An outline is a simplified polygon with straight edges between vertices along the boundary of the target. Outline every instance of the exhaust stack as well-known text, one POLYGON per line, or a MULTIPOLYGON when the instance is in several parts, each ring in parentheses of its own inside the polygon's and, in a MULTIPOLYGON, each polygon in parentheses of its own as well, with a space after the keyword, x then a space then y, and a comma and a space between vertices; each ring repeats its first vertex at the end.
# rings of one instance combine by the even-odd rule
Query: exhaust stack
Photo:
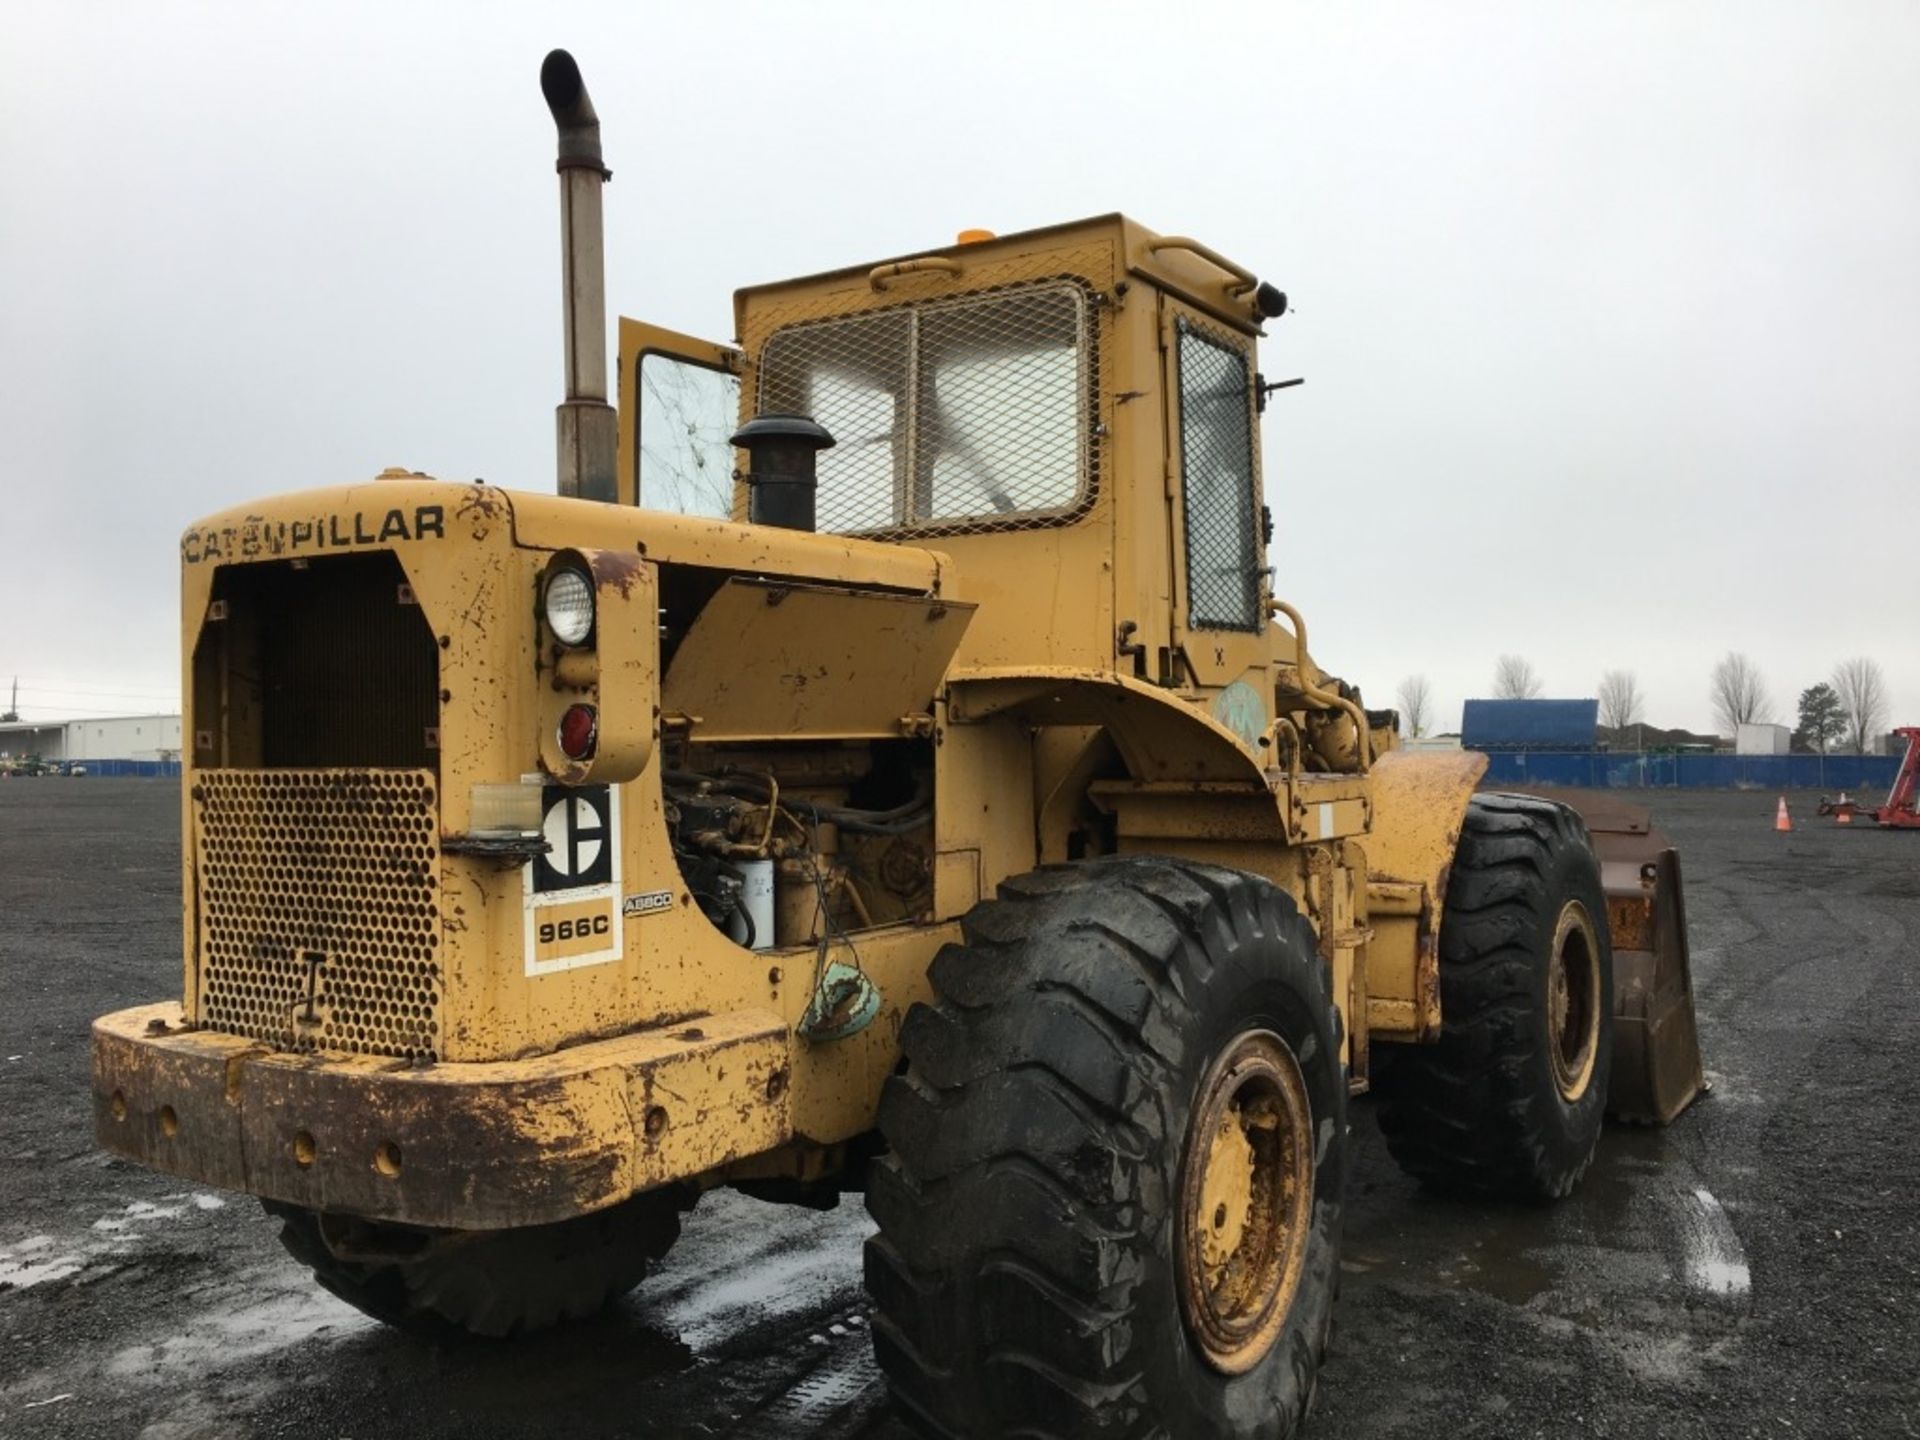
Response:
POLYGON ((541 68, 541 89, 557 126, 563 246, 563 287, 566 399, 556 408, 559 494, 611 502, 616 501, 617 416, 608 402, 602 204, 602 185, 612 177, 602 160, 598 119, 574 58, 558 48, 547 56, 541 68))

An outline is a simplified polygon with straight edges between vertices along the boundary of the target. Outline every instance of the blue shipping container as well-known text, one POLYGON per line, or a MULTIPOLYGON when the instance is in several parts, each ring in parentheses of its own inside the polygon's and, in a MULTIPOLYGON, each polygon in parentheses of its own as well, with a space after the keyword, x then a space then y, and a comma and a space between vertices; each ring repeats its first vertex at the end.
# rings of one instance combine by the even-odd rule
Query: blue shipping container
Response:
POLYGON ((1597 699, 1468 699, 1463 708, 1462 747, 1482 751, 1532 750, 1575 751, 1591 750, 1595 744, 1598 709, 1597 699))

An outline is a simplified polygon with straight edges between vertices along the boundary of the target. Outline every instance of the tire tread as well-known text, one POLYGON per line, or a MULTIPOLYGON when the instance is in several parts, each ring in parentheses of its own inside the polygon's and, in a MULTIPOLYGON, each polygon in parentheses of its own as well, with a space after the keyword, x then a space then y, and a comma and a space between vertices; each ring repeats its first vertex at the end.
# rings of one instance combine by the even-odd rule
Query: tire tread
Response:
MULTIPOLYGON (((886 1083, 879 1121, 891 1149, 871 1169, 867 1204, 879 1227, 864 1254, 876 1354, 905 1419, 926 1435, 1134 1436, 1161 1433, 1165 1422, 1149 1402, 1133 1296, 1151 1260, 1156 1220, 1172 1200, 1144 1160, 1182 1142, 1170 1132, 1168 1089, 1194 1042, 1194 999, 1215 969, 1215 949, 1253 935, 1279 936, 1313 959, 1314 1002, 1333 1037, 1341 1031, 1310 928, 1283 894, 1239 871, 1130 856, 1044 869, 1009 881, 962 920, 962 942, 942 947, 930 970, 936 1001, 912 1009, 901 1031, 908 1067, 886 1083)), ((1291 1434, 1299 1416, 1269 1416, 1262 1433, 1291 1434)), ((1331 1306, 1330 1281, 1317 1282, 1300 1302, 1331 1306)))
MULTIPOLYGON (((1605 971, 1605 911, 1587 829, 1576 812, 1558 803, 1530 796, 1489 793, 1474 796, 1466 813, 1449 880, 1439 944, 1443 1031, 1438 1043, 1418 1047, 1382 1046, 1377 1054, 1380 1126, 1390 1152, 1402 1169, 1438 1191, 1504 1198, 1551 1200, 1570 1192, 1591 1162, 1599 1124, 1576 1154, 1568 1154, 1540 1086, 1545 1042, 1538 1021, 1542 958, 1558 908, 1553 879, 1577 851, 1592 872, 1589 904, 1604 950, 1595 960, 1605 971)), ((1602 981, 1601 1058, 1594 1084, 1604 1087, 1610 1035, 1610 981, 1602 981)))

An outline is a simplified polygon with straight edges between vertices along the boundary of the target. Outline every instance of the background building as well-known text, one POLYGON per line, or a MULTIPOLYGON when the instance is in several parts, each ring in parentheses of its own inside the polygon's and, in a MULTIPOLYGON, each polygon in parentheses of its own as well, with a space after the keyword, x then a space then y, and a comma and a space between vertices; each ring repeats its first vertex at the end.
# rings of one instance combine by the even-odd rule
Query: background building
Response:
POLYGON ((0 723, 0 757, 18 759, 34 755, 42 760, 85 763, 90 774, 178 774, 182 743, 182 717, 177 714, 150 714, 51 721, 15 721, 0 723))
POLYGON ((1784 755, 1790 753, 1791 730, 1783 725, 1764 723, 1743 723, 1737 726, 1735 741, 1735 753, 1742 756, 1761 755, 1784 755))

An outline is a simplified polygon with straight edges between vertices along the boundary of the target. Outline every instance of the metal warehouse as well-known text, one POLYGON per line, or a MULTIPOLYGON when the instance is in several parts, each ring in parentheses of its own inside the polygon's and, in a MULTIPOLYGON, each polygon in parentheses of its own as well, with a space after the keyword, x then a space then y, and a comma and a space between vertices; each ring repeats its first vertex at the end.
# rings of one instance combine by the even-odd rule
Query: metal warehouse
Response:
POLYGON ((165 762, 178 761, 182 744, 182 719, 178 713, 39 721, 17 721, 0 724, 0 756, 14 757, 37 756, 45 760, 165 762))

